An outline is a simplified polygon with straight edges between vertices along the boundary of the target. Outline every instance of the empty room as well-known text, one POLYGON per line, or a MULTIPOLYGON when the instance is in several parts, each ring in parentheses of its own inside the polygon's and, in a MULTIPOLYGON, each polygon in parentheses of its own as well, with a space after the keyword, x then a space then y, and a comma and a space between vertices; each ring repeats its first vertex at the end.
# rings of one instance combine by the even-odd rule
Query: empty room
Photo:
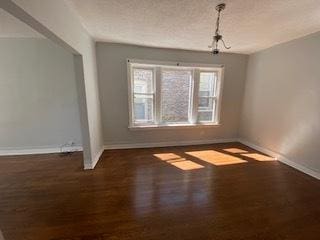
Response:
POLYGON ((160 240, 164 239, 191 240, 320 240, 320 0, 130 0, 0 0, 0 240, 160 240))

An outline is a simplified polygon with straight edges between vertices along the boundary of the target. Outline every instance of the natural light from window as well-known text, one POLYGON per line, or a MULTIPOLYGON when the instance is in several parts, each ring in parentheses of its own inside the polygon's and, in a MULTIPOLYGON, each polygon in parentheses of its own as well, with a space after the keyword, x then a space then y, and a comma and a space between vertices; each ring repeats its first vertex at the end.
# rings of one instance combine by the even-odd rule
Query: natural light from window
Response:
POLYGON ((231 153, 235 153, 233 154, 238 153, 246 153, 249 151, 238 148, 225 148, 227 149, 222 149, 225 151, 231 153))
POLYGON ((179 156, 179 155, 172 153, 161 153, 157 154, 154 154, 154 156, 163 161, 182 170, 191 170, 204 168, 205 167, 201 165, 190 160, 188 160, 179 156))
POLYGON ((215 125, 219 124, 219 117, 221 96, 222 78, 223 67, 220 65, 210 65, 154 62, 139 60, 128 60, 129 101, 129 111, 130 118, 129 127, 135 128, 148 127, 174 127, 185 126, 208 125, 215 125))
POLYGON ((272 157, 265 155, 257 153, 244 153, 240 155, 250 158, 251 158, 258 161, 276 161, 276 159, 272 157))
POLYGON ((192 78, 192 71, 188 70, 183 70, 173 69, 171 70, 162 70, 161 76, 161 122, 166 123, 188 123, 189 119, 190 105, 190 101, 192 78))
POLYGON ((200 75, 199 93, 198 108, 198 120, 201 122, 212 122, 214 119, 214 114, 217 100, 215 92, 216 90, 216 73, 212 72, 201 72, 200 75))
POLYGON ((226 154, 217 151, 211 150, 202 150, 200 151, 184 152, 189 155, 197 158, 208 163, 218 166, 236 164, 247 163, 247 161, 243 159, 226 154))

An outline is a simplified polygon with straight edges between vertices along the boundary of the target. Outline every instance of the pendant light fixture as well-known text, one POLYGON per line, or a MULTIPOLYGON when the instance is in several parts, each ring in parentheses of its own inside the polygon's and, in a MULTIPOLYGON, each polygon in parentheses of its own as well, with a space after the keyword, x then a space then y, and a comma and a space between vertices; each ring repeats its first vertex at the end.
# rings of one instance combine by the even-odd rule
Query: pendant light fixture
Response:
POLYGON ((221 34, 220 33, 220 28, 219 30, 220 24, 220 17, 221 11, 225 9, 226 5, 227 4, 222 3, 220 4, 218 4, 215 8, 218 13, 217 19, 216 22, 216 26, 215 35, 213 36, 213 40, 212 45, 208 46, 211 50, 214 55, 219 54, 220 51, 218 47, 219 41, 221 41, 225 49, 230 49, 231 47, 226 46, 226 45, 221 34))

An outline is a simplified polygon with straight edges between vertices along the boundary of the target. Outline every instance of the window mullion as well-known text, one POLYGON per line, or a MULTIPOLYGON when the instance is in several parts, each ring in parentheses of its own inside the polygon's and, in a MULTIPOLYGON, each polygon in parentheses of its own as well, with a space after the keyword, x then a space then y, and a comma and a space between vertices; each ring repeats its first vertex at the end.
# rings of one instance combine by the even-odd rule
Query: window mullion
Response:
POLYGON ((221 105, 222 89, 222 85, 224 69, 222 68, 218 73, 217 71, 215 75, 216 79, 215 93, 215 97, 216 97, 214 101, 215 101, 214 118, 214 122, 216 123, 220 123, 220 111, 221 105))
POLYGON ((133 82, 133 69, 130 62, 128 60, 127 67, 127 72, 128 88, 128 92, 129 98, 128 96, 129 114, 129 126, 133 126, 134 124, 134 118, 133 114, 134 108, 133 103, 134 99, 133 82))
POLYGON ((154 81, 155 81, 154 87, 155 85, 155 119, 155 124, 160 124, 161 122, 161 67, 156 67, 155 70, 155 77, 154 81))
POLYGON ((217 105, 218 101, 217 98, 213 98, 213 104, 214 108, 212 110, 212 115, 213 113, 212 118, 215 123, 216 122, 218 121, 217 110, 218 106, 217 105))
POLYGON ((193 88, 192 105, 192 123, 195 124, 198 122, 198 97, 199 89, 200 75, 200 71, 199 69, 195 69, 194 72, 193 88))

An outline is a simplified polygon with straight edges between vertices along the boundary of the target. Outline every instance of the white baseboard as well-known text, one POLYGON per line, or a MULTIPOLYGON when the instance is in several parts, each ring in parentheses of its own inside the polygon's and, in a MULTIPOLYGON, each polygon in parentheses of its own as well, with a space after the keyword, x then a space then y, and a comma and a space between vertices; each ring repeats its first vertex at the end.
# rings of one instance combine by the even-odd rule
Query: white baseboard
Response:
MULTIPOLYGON (((55 147, 47 147, 27 148, 8 148, 0 149, 0 156, 22 155, 40 154, 59 153, 61 152, 61 147, 53 146, 55 147)), ((69 147, 63 147, 63 151, 66 152, 70 151, 71 152, 78 151, 82 151, 82 146, 71 146, 69 147)))
POLYGON ((319 180, 320 180, 320 173, 316 171, 304 166, 290 160, 288 158, 281 154, 266 148, 259 146, 248 141, 244 139, 238 139, 239 142, 252 148, 266 154, 275 158, 279 161, 302 172, 315 178, 319 180))
POLYGON ((100 158, 104 150, 104 148, 102 148, 94 158, 92 163, 84 163, 84 169, 86 170, 90 170, 94 169, 100 158))
POLYGON ((186 141, 182 141, 162 142, 145 143, 141 143, 115 144, 106 144, 104 147, 105 150, 118 149, 124 149, 145 148, 161 147, 180 146, 201 145, 218 143, 237 142, 237 138, 231 138, 229 139, 222 139, 204 140, 186 141))

